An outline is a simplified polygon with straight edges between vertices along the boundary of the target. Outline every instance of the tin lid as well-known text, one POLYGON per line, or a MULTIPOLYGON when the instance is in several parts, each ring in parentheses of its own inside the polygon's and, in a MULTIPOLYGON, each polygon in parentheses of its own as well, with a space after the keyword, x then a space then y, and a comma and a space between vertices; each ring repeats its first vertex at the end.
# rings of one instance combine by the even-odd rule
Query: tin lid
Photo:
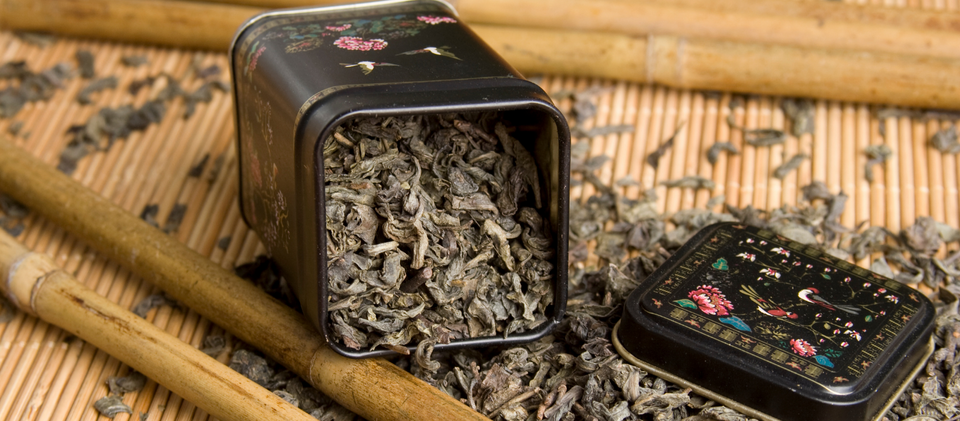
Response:
POLYGON ((797 420, 820 419, 866 420, 881 417, 899 389, 914 376, 932 350, 930 340, 934 317, 934 307, 924 295, 897 282, 765 230, 725 222, 704 228, 638 287, 628 298, 614 341, 626 359, 752 415, 767 419, 797 420))

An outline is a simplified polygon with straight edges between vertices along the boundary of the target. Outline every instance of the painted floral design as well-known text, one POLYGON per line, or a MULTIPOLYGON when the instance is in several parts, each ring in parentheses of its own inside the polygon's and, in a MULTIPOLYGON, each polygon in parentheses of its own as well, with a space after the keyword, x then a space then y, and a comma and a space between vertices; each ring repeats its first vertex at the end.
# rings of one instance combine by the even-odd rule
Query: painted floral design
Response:
POLYGON ((790 339, 790 345, 793 352, 801 356, 806 357, 815 356, 817 352, 816 348, 812 345, 806 341, 802 339, 790 339))
POLYGON ((362 51, 381 50, 385 48, 388 44, 384 39, 372 39, 368 40, 358 37, 344 36, 336 40, 333 44, 338 47, 344 49, 356 51, 362 51))
POLYGON ((730 315, 730 310, 733 310, 733 305, 718 288, 707 285, 701 285, 700 287, 688 293, 688 297, 694 301, 694 302, 702 312, 709 315, 726 316, 730 315))
POLYGON ((259 57, 263 54, 266 49, 266 46, 261 46, 251 57, 248 65, 247 72, 251 72, 256 69, 259 57))
POLYGON ((429 15, 422 15, 417 17, 417 20, 427 23, 431 25, 436 25, 442 23, 454 23, 458 22, 454 19, 449 17, 445 17, 429 15))
POLYGON ((332 31, 341 32, 346 30, 352 27, 352 24, 348 23, 338 26, 326 26, 325 29, 332 31))

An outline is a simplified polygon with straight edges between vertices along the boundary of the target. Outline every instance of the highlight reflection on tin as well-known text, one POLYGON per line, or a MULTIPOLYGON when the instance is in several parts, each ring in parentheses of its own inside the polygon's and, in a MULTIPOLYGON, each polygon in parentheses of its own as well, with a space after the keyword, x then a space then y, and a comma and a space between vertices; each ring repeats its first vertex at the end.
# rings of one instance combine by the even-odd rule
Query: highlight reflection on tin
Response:
POLYGON ((256 230, 297 294, 305 315, 317 325, 333 348, 346 356, 359 357, 411 352, 418 344, 434 349, 527 342, 545 334, 559 323, 566 302, 567 232, 570 133, 564 118, 538 86, 525 80, 461 23, 450 5, 437 1, 389 1, 373 3, 269 12, 252 19, 237 32, 231 51, 237 114, 242 210, 247 223, 256 230))

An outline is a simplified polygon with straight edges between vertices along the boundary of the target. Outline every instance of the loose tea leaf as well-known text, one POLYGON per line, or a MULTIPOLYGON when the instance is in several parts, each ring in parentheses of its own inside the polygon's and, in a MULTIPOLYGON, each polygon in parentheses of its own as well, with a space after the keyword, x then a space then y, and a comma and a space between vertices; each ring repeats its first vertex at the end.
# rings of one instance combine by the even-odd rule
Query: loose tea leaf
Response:
POLYGON ((674 143, 676 137, 683 127, 685 123, 680 123, 671 136, 658 147, 655 151, 648 154, 646 161, 652 168, 656 169, 658 168, 659 160, 674 143))
POLYGON ((75 54, 75 58, 77 62, 81 77, 84 79, 92 79, 95 75, 94 58, 91 52, 86 50, 78 50, 75 54))
POLYGON ((801 153, 800 154, 794 155, 791 159, 777 167, 773 172, 773 176, 781 180, 785 178, 789 173, 798 168, 802 165, 803 161, 809 157, 805 154, 801 153))
POLYGON ((875 165, 880 164, 889 159, 892 155, 892 150, 886 144, 880 144, 878 145, 873 145, 866 147, 864 151, 870 158, 865 165, 865 177, 868 182, 872 182, 874 178, 872 167, 875 165))
POLYGON ((735 155, 739 153, 738 149, 730 142, 715 142, 709 149, 707 153, 707 157, 709 162, 713 165, 715 165, 718 159, 721 152, 726 151, 730 153, 735 155))
POLYGON ((686 176, 680 179, 663 181, 660 184, 670 187, 677 187, 697 189, 715 189, 715 184, 712 180, 699 176, 686 176))
POLYGON ((143 388, 147 380, 145 376, 141 373, 134 371, 123 377, 112 376, 107 379, 110 394, 121 396, 126 393, 138 391, 143 388))
POLYGON ((115 395, 109 395, 97 400, 94 404, 94 408, 104 416, 112 418, 121 413, 133 414, 130 407, 122 402, 122 397, 115 395))
POLYGON ((145 56, 141 55, 135 56, 124 56, 120 59, 123 65, 129 67, 138 67, 149 63, 149 59, 145 56))
POLYGON ((813 134, 815 127, 815 110, 813 102, 808 99, 796 99, 789 98, 781 100, 781 107, 785 114, 791 121, 791 132, 795 137, 799 137, 806 133, 813 134))
POLYGON ((0 66, 0 79, 8 79, 13 81, 8 86, 0 91, 0 118, 6 118, 14 116, 26 103, 48 100, 53 97, 56 90, 63 88, 64 82, 72 77, 72 67, 66 63, 59 63, 48 69, 35 73, 29 69, 24 61, 11 61, 0 66))
MULTIPOLYGON (((468 338, 510 335, 535 329, 547 320, 546 312, 553 302, 553 262, 552 233, 540 210, 544 202, 536 161, 521 140, 532 136, 509 128, 496 113, 356 119, 340 127, 324 143, 328 276, 329 314, 335 338, 351 349, 395 349, 420 343, 416 356, 428 362, 433 345, 468 338)), ((427 371, 434 366, 424 362, 427 371)))
POLYGON ((179 303, 162 292, 157 294, 153 294, 148 296, 135 305, 130 311, 142 318, 146 318, 147 314, 151 309, 166 305, 177 307, 179 303))
POLYGON ((788 137, 784 131, 770 128, 758 129, 750 129, 737 125, 732 114, 727 117, 727 124, 732 128, 743 131, 744 140, 747 144, 759 147, 770 146, 784 143, 788 137))
POLYGON ((115 89, 118 85, 118 79, 114 76, 109 76, 103 78, 97 79, 91 82, 80 91, 77 96, 77 101, 81 104, 86 105, 92 102, 90 95, 108 89, 115 89))
POLYGON ((943 153, 955 154, 960 152, 960 142, 958 142, 958 134, 956 125, 952 125, 948 128, 945 128, 938 131, 931 137, 930 144, 938 150, 943 153))

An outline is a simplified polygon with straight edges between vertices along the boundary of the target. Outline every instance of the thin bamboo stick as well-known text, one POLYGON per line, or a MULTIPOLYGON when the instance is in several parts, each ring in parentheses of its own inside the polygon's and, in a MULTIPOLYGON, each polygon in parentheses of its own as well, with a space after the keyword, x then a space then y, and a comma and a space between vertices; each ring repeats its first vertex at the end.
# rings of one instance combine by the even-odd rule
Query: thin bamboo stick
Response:
MULTIPOLYGON (((683 155, 685 158, 683 164, 687 172, 693 175, 702 175, 703 171, 700 164, 705 153, 702 146, 702 142, 704 137, 704 126, 708 118, 706 110, 706 101, 703 93, 699 92, 693 92, 691 108, 689 119, 688 146, 687 152, 683 155)), ((688 189, 684 189, 680 203, 680 209, 689 209, 696 207, 696 196, 700 190, 688 189)))
POLYGON ((915 187, 915 197, 907 199, 914 201, 915 211, 915 216, 931 216, 930 206, 931 207, 930 191, 927 168, 929 168, 928 155, 926 152, 927 146, 927 141, 926 126, 924 122, 915 120, 910 120, 910 126, 912 141, 911 143, 913 160, 908 164, 912 167, 915 187))
POLYGON ((858 201, 864 200, 857 187, 858 183, 857 159, 856 112, 855 104, 845 102, 842 106, 841 125, 840 154, 841 188, 847 194, 849 198, 840 220, 841 224, 851 228, 857 224, 856 212, 858 201))
POLYGON ((164 334, 157 328, 103 297, 84 287, 71 276, 58 268, 48 256, 31 252, 5 233, 0 233, 0 264, 3 270, 2 287, 20 308, 59 325, 90 342, 119 356, 145 374, 174 387, 178 393, 189 397, 217 414, 234 419, 262 420, 267 419, 309 419, 308 415, 239 374, 219 364, 213 364, 209 357, 194 348, 164 334))
POLYGON ((424 383, 382 359, 353 360, 335 354, 300 316, 249 284, 238 279, 159 231, 147 227, 136 217, 107 203, 103 199, 64 177, 18 149, 0 141, 0 189, 38 212, 58 209, 46 216, 82 238, 97 238, 95 245, 112 258, 136 269, 139 275, 158 285, 189 307, 203 314, 219 325, 228 327, 241 339, 257 346, 348 408, 368 418, 386 419, 433 418, 483 419, 479 415, 440 391, 424 383), (66 209, 74 210, 88 208, 83 217, 67 217, 66 209))

